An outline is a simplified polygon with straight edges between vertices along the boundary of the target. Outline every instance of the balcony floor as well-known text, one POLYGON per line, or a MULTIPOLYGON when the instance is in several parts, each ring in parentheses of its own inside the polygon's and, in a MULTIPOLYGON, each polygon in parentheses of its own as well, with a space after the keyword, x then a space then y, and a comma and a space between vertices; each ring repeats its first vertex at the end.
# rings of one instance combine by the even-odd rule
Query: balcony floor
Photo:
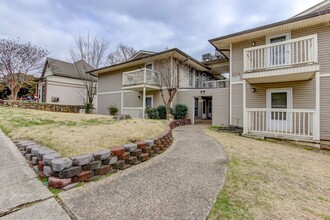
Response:
POLYGON ((243 75, 243 79, 246 79, 250 84, 265 83, 272 83, 281 82, 296 81, 309 80, 313 78, 316 72, 320 70, 320 66, 317 64, 308 64, 310 65, 305 65, 292 67, 280 68, 281 67, 271 69, 252 72, 244 73, 243 75))

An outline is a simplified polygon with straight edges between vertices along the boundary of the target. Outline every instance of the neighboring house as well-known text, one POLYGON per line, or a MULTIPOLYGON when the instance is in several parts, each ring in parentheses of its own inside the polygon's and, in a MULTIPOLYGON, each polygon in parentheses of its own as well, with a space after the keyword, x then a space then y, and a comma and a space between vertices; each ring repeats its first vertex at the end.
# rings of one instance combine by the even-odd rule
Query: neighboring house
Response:
POLYGON ((287 20, 216 38, 209 40, 211 44, 229 57, 230 63, 230 124, 242 126, 245 134, 263 136, 278 137, 301 140, 309 140, 318 141, 322 139, 330 140, 330 5, 330 1, 327 0, 287 20))
MULTIPOLYGON (((206 61, 212 63, 213 69, 196 60, 178 49, 175 48, 157 53, 146 51, 140 51, 132 57, 129 61, 99 69, 97 69, 89 72, 98 77, 97 109, 97 113, 102 114, 108 114, 108 107, 112 105, 118 108, 120 114, 129 114, 134 117, 145 117, 144 111, 148 106, 153 107, 164 105, 161 95, 160 89, 166 90, 160 76, 162 73, 162 60, 171 60, 171 63, 178 63, 175 61, 180 61, 185 64, 185 69, 181 71, 182 65, 176 64, 171 71, 175 74, 180 74, 180 88, 175 97, 172 103, 173 108, 178 103, 188 105, 188 116, 192 121, 204 119, 212 120, 212 124, 217 125, 227 125, 229 122, 229 85, 228 80, 221 76, 222 73, 228 73, 228 61, 225 59, 212 60, 206 61)), ((167 90, 163 93, 167 96, 167 90)))
POLYGON ((38 87, 38 96, 39 102, 44 103, 62 104, 69 105, 83 105, 85 102, 87 97, 86 92, 86 88, 84 84, 84 81, 92 79, 96 82, 97 78, 91 76, 85 73, 88 69, 89 70, 95 69, 82 60, 78 61, 74 63, 70 63, 50 58, 47 58, 42 73, 38 87))

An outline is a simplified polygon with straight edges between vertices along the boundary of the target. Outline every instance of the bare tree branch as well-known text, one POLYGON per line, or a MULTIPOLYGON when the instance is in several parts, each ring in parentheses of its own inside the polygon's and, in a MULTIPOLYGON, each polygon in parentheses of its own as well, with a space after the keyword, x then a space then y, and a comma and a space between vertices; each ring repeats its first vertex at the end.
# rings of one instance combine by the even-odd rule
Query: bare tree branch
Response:
POLYGON ((120 43, 116 48, 115 51, 111 52, 108 56, 108 64, 111 65, 127 61, 137 52, 134 48, 124 45, 120 43))
POLYGON ((172 57, 161 60, 157 62, 157 69, 160 73, 160 77, 161 85, 160 91, 162 99, 166 107, 166 112, 168 120, 169 118, 171 113, 170 111, 170 107, 173 100, 177 92, 182 85, 182 83, 189 71, 189 67, 187 63, 188 59, 184 60, 180 60, 176 59, 172 57), (165 94, 166 92, 168 96, 166 100, 165 95, 165 94), (161 89, 164 88, 165 86, 165 89, 161 89))
POLYGON ((33 74, 39 71, 42 67, 43 59, 47 56, 48 52, 47 49, 41 48, 35 45, 33 45, 29 42, 24 44, 19 42, 19 40, 4 39, 0 39, 0 76, 3 80, 6 85, 8 86, 12 93, 12 99, 17 99, 17 94, 23 84, 27 82, 27 74, 33 74))
POLYGON ((96 77, 92 76, 86 72, 91 70, 94 68, 98 68, 103 67, 106 63, 107 59, 107 55, 110 43, 108 41, 101 39, 96 36, 91 37, 89 32, 86 37, 79 35, 75 40, 75 45, 71 48, 70 53, 70 60, 74 63, 86 90, 87 96, 85 100, 84 99, 86 113, 92 113, 90 112, 93 108, 93 103, 94 97, 96 93, 96 85, 97 81, 96 77))

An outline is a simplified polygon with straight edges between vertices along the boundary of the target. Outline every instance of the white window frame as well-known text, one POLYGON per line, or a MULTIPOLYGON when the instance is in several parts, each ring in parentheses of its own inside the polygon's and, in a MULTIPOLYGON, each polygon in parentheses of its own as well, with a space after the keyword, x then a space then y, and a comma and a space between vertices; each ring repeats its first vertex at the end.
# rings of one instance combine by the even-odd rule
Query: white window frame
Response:
MULTIPOLYGON (((286 37, 286 41, 291 40, 291 32, 287 32, 285 33, 278 34, 276 35, 272 35, 266 36, 266 43, 267 45, 271 44, 271 39, 280 37, 284 36, 286 37)), ((285 64, 282 65, 285 65, 290 64, 291 62, 291 49, 290 45, 286 45, 285 48, 286 55, 285 56, 285 64)), ((268 64, 266 65, 270 67, 274 66, 269 64, 271 64, 270 55, 270 50, 268 50, 267 55, 267 60, 266 60, 268 64)), ((270 49, 269 47, 268 49, 270 49)), ((276 64, 275 66, 277 66, 276 64)))
POLYGON ((270 41, 272 38, 276 38, 284 36, 286 37, 286 40, 290 40, 291 38, 291 32, 286 32, 288 33, 283 33, 275 35, 272 35, 266 36, 266 44, 270 44, 270 41))
MULTIPOLYGON (((153 95, 147 95, 146 94, 145 99, 150 98, 151 98, 151 106, 153 109, 154 104, 153 106, 153 95)), ((146 105, 146 107, 147 107, 147 106, 146 105)))
POLYGON ((152 65, 152 69, 150 70, 154 71, 154 61, 150 61, 152 62, 147 62, 145 63, 145 67, 147 70, 147 65, 151 64, 152 65))

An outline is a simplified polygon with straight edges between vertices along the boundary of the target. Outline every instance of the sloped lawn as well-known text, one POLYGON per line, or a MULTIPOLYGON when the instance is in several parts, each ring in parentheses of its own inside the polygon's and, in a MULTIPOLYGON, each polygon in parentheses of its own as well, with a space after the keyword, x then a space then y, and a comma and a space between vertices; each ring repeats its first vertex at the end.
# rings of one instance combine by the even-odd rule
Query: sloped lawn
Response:
POLYGON ((232 133, 222 132, 206 129, 206 133, 219 142, 223 146, 229 157, 228 167, 228 171, 225 184, 217 199, 215 204, 209 216, 209 219, 330 219, 330 152, 309 150, 287 143, 281 143, 245 138, 232 133))
POLYGON ((109 149, 129 142, 147 139, 158 135, 164 131, 167 123, 165 120, 153 120, 133 119, 117 121, 110 116, 63 113, 48 112, 36 110, 14 108, 0 107, 0 128, 9 136, 14 140, 26 139, 33 140, 43 145, 53 149, 65 156, 69 156, 78 155, 84 153, 88 153, 100 149, 109 149))

